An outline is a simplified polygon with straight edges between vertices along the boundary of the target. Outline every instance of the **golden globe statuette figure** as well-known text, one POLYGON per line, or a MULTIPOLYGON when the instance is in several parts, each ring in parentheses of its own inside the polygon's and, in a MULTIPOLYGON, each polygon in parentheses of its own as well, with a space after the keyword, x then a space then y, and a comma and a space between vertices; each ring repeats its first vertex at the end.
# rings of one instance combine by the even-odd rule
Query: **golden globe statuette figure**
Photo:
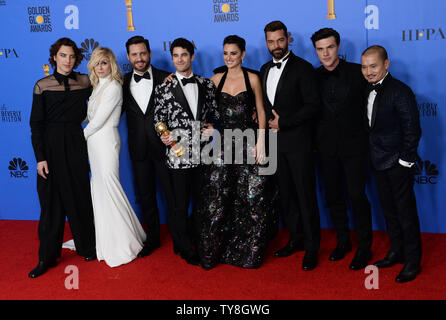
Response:
MULTIPOLYGON (((180 157, 184 154, 185 150, 181 145, 178 145, 176 141, 174 141, 169 145, 173 150, 174 154, 178 157, 180 157)), ((165 135, 166 136, 170 134, 170 132, 167 127, 163 122, 158 122, 156 125, 156 129, 161 135, 165 135)))
POLYGON ((328 0, 328 12, 326 18, 331 20, 336 19, 335 9, 334 4, 334 0, 328 0))
POLYGON ((135 28, 133 24, 133 20, 132 7, 131 9, 132 4, 132 0, 125 0, 125 4, 127 8, 127 23, 128 21, 127 31, 135 31, 135 28))
POLYGON ((44 73, 45 71, 45 76, 49 76, 49 72, 50 68, 48 64, 44 64, 43 67, 44 73))

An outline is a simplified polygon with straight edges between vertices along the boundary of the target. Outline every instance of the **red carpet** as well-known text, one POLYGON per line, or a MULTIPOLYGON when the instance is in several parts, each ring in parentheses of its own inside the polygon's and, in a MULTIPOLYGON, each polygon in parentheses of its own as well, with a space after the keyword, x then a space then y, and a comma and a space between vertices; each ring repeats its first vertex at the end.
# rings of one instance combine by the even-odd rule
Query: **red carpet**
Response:
MULTIPOLYGON (((270 246, 263 266, 255 270, 246 270, 231 266, 221 265, 210 271, 206 271, 199 267, 189 265, 179 257, 173 254, 172 243, 165 225, 162 230, 162 247, 148 257, 136 260, 126 265, 111 269, 103 262, 86 262, 73 252, 65 249, 58 265, 39 278, 29 280, 28 273, 37 263, 38 255, 37 221, 0 221, 0 300, 19 299, 61 299, 65 300, 78 299, 102 299, 215 300, 298 300, 307 299, 340 300, 384 299, 388 300, 423 299, 446 299, 446 234, 423 234, 423 251, 422 272, 415 281, 404 284, 399 284, 393 281, 403 265, 379 271, 379 290, 367 290, 364 285, 364 281, 368 275, 361 271, 350 271, 348 267, 355 251, 349 253, 345 259, 337 262, 328 261, 328 256, 336 243, 334 230, 323 230, 319 264, 315 270, 308 272, 301 270, 301 262, 304 252, 299 252, 287 258, 275 258, 272 253, 287 242, 287 232, 282 230, 270 246), (79 272, 79 290, 69 290, 65 288, 65 280, 69 275, 64 272, 68 265, 77 265, 79 272)), ((383 258, 388 249, 388 241, 385 232, 374 232, 373 260, 383 258)), ((69 229, 65 235, 66 240, 70 238, 69 229)))

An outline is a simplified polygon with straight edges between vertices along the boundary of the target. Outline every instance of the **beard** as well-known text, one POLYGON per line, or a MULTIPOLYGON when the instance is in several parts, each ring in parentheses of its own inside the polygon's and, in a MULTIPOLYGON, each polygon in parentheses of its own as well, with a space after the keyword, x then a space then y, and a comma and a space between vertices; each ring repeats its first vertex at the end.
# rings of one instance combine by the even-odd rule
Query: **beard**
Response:
POLYGON ((148 68, 150 64, 150 60, 145 62, 143 61, 138 61, 136 62, 132 65, 133 69, 139 72, 143 72, 147 71, 148 68), (138 62, 139 63, 142 62, 144 63, 143 67, 137 67, 138 62))
POLYGON ((270 54, 277 60, 279 60, 281 59, 285 56, 288 51, 288 45, 284 48, 276 48, 271 51, 270 50, 270 54))

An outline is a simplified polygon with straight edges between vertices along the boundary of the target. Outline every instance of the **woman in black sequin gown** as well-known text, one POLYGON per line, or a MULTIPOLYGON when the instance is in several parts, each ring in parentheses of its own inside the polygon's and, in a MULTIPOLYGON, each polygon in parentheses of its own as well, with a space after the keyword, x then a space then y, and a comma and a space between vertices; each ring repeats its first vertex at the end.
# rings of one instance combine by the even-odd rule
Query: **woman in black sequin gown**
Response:
POLYGON ((259 163, 265 159, 265 135, 266 119, 262 101, 261 84, 258 76, 241 67, 241 62, 245 55, 245 41, 237 36, 228 36, 224 42, 224 58, 227 68, 227 72, 215 74, 212 78, 217 87, 217 97, 220 115, 220 131, 223 151, 220 157, 221 164, 212 164, 206 167, 202 191, 194 219, 197 227, 197 247, 203 268, 210 269, 221 263, 233 265, 245 268, 257 268, 261 265, 266 247, 277 231, 278 223, 278 216, 275 203, 275 190, 271 190, 273 185, 270 181, 271 176, 259 175, 259 163), (243 131, 250 128, 257 133, 257 139, 255 148, 250 148, 245 141, 243 148, 243 163, 237 163, 234 159, 237 152, 232 145, 224 145, 224 129, 239 129, 243 131), (232 164, 223 164, 224 154, 228 147, 232 149, 233 159, 232 164), (247 164, 247 152, 255 152, 256 164, 247 164), (258 124, 252 119, 255 113, 258 124))

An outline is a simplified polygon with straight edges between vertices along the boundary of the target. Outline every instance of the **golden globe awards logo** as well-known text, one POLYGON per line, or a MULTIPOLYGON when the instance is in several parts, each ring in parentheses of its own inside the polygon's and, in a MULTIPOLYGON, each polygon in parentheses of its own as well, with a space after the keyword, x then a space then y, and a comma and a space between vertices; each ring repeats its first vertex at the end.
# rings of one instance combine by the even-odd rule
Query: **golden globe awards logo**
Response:
POLYGON ((0 0, 0 6, 6 6, 6 1, 4 0, 0 0))
POLYGON ((53 32, 51 21, 50 10, 50 6, 40 6, 38 7, 28 7, 28 11, 30 27, 30 32, 53 32))
POLYGON ((214 23, 223 22, 239 22, 239 13, 238 0, 213 0, 214 23))

